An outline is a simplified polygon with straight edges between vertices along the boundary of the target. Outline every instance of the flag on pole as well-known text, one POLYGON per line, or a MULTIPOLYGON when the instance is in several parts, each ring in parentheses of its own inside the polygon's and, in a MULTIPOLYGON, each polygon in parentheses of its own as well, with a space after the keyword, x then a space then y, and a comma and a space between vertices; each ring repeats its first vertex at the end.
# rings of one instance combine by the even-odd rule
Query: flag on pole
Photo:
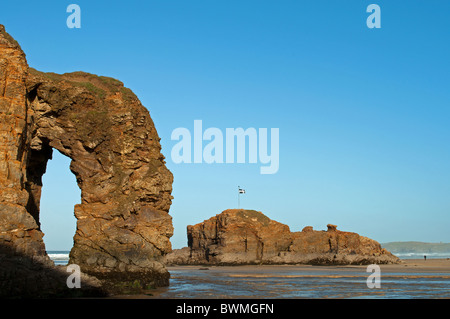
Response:
POLYGON ((238 208, 240 208, 240 194, 245 194, 245 190, 240 188, 240 186, 238 186, 238 208))

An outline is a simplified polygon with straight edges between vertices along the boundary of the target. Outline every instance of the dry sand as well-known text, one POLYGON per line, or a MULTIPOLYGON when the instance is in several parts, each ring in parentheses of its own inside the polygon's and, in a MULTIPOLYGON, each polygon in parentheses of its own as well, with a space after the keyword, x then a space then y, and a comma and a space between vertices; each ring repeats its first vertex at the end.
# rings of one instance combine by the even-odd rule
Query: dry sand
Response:
POLYGON ((387 272, 408 272, 431 273, 450 273, 450 258, 445 259, 426 259, 428 260, 420 259, 404 259, 401 264, 389 265, 381 265, 381 270, 387 272))

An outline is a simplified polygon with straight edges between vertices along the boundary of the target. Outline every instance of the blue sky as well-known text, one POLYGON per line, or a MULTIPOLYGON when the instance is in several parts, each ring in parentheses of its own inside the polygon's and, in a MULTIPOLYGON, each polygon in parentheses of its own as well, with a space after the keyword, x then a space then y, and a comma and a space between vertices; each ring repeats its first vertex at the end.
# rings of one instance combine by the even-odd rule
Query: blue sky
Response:
MULTIPOLYGON (((187 245, 186 226, 200 222, 237 205, 237 185, 246 188, 246 194, 241 197, 241 207, 262 211, 270 218, 289 225, 293 232, 311 224, 316 229, 326 229, 327 223, 338 224, 338 229, 355 232, 381 242, 413 240, 435 242, 450 242, 450 150, 449 146, 450 128, 450 29, 447 22, 450 2, 439 0, 425 1, 297 1, 234 0, 220 1, 74 1, 10 1, 2 4, 0 22, 21 45, 26 54, 30 66, 40 70, 62 73, 80 70, 119 79, 135 92, 154 120, 169 168, 174 174, 172 215, 175 231, 172 241, 174 249, 187 245), (276 128, 280 129, 280 170, 274 175, 259 175, 260 164, 174 164, 170 156, 172 147, 171 132, 178 127, 192 129, 196 119, 202 120, 204 128, 276 128), (81 7, 81 29, 68 29, 66 7, 74 2, 81 7), (381 9, 381 29, 367 29, 367 5, 377 3, 381 9)), ((80 192, 68 167, 69 161, 55 152, 44 179, 41 220, 48 250, 71 249, 75 228, 72 206, 80 201, 80 192)))

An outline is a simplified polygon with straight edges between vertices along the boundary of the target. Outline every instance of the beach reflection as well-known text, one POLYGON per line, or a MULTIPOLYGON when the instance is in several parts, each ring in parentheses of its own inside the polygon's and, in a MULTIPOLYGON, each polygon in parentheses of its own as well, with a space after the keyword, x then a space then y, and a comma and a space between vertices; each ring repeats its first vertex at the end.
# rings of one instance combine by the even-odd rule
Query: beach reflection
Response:
POLYGON ((418 270, 397 268, 391 266, 381 275, 381 288, 368 289, 366 282, 368 275, 365 266, 348 266, 336 267, 303 266, 251 266, 217 267, 202 268, 193 266, 177 267, 168 267, 171 274, 170 286, 162 289, 154 296, 160 298, 286 298, 403 298, 450 298, 450 271, 439 268, 440 272, 418 269, 418 270))

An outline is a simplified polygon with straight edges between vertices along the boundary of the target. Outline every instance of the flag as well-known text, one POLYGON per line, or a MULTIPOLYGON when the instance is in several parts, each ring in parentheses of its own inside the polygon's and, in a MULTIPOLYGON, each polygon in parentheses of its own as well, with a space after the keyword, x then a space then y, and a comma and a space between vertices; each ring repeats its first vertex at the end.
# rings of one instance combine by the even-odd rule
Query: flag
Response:
POLYGON ((240 188, 239 189, 239 194, 245 194, 245 190, 240 188))

